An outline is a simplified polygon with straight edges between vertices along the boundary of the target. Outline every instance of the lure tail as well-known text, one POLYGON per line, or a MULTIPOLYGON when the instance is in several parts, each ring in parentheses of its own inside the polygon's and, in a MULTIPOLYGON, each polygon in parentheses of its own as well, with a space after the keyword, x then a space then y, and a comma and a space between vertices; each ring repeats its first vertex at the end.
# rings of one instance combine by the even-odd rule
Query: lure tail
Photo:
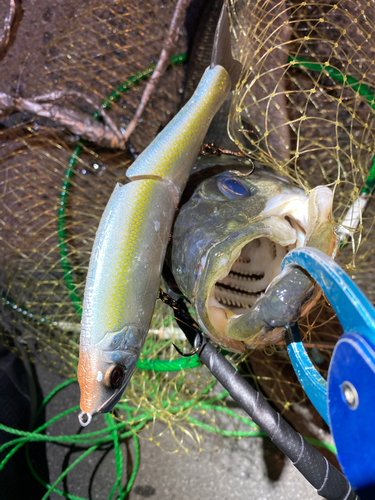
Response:
POLYGON ((142 154, 137 159, 127 171, 127 177, 132 180, 151 178, 165 182, 174 199, 176 208, 199 152, 200 147, 213 118, 225 100, 231 89, 236 85, 241 69, 241 64, 233 59, 231 51, 229 23, 228 14, 224 3, 215 34, 211 63, 205 72, 194 94, 188 102, 142 154))

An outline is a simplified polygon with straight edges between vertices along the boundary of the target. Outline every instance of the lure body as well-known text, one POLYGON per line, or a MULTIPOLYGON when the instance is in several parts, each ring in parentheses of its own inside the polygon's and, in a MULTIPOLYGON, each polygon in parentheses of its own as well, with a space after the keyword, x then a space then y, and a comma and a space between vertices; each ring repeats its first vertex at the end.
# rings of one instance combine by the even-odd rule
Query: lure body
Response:
POLYGON ((234 60, 219 47, 222 32, 229 33, 228 23, 224 9, 217 28, 216 42, 211 65, 205 72, 193 96, 184 107, 128 169, 127 176, 131 182, 123 186, 117 185, 103 214, 95 240, 89 266, 84 298, 78 376, 81 392, 81 413, 79 418, 82 425, 88 425, 94 413, 110 411, 121 397, 131 377, 148 331, 157 294, 163 261, 176 208, 199 151, 202 142, 213 117, 225 99, 233 85, 229 72, 239 72, 234 60), (229 60, 228 72, 224 67, 229 60))

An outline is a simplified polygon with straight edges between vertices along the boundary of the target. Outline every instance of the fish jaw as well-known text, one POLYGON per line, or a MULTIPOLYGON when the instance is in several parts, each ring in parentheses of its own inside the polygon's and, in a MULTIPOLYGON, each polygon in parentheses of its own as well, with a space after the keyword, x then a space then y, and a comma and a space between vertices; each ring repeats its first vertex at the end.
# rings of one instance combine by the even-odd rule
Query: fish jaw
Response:
MULTIPOLYGON (((313 296, 305 310, 310 309, 320 293, 318 288, 314 296, 314 284, 310 277, 301 270, 292 268, 287 269, 280 273, 280 265, 283 257, 293 247, 301 246, 297 238, 291 244, 288 240, 288 232, 285 226, 285 233, 269 234, 268 240, 282 246, 285 251, 284 255, 277 261, 277 255, 273 263, 273 277, 267 284, 265 291, 255 300, 249 311, 239 314, 234 314, 226 310, 226 318, 215 309, 216 304, 208 302, 207 310, 209 319, 216 330, 220 329, 227 343, 241 342, 246 349, 261 348, 274 344, 282 340, 286 327, 299 319, 304 313, 304 305, 313 296)), ((280 204, 279 210, 281 217, 285 215, 292 224, 298 222, 305 231, 305 245, 314 246, 332 255, 336 239, 332 222, 329 218, 332 204, 332 192, 327 188, 320 186, 311 192, 308 201, 298 210, 298 203, 293 202, 282 203, 282 196, 277 200, 270 200, 262 215, 276 212, 276 204, 280 204)), ((275 215, 263 220, 263 224, 275 226, 272 219, 275 215)))

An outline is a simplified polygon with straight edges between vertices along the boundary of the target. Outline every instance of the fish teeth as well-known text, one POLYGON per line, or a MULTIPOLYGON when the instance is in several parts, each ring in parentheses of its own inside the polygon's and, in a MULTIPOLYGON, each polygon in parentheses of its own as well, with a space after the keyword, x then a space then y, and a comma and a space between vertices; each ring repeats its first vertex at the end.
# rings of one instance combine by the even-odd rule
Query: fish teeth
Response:
POLYGON ((233 290, 231 291, 238 290, 247 293, 253 294, 258 293, 265 289, 268 283, 268 282, 264 275, 260 275, 256 277, 248 276, 238 276, 230 272, 229 275, 217 282, 217 285, 224 285, 224 288, 229 288, 233 290))
POLYGON ((233 265, 231 269, 231 271, 235 272, 239 274, 248 275, 249 273, 249 267, 250 261, 246 261, 244 260, 240 261, 238 258, 233 265))
POLYGON ((245 258, 241 256, 237 259, 237 261, 235 262, 249 264, 251 262, 250 258, 245 258))
POLYGON ((264 273, 258 274, 246 274, 246 275, 235 272, 234 273, 231 269, 228 276, 235 280, 236 279, 244 281, 258 281, 264 278, 264 273))
POLYGON ((230 306, 243 308, 248 309, 252 306, 260 295, 260 293, 256 293, 252 295, 246 294, 240 292, 236 292, 232 290, 228 290, 216 285, 215 288, 215 299, 221 304, 230 306))
MULTIPOLYGON (((273 258, 275 259, 277 255, 277 253, 276 244, 272 241, 268 240, 270 241, 270 249, 273 254, 273 258)), ((281 245, 277 245, 278 247, 281 245)))
POLYGON ((246 310, 252 307, 257 299, 265 290, 274 277, 280 272, 281 261, 286 254, 288 249, 264 237, 262 237, 247 244, 243 248, 239 257, 232 266, 228 275, 216 283, 215 288, 215 297, 217 301, 223 305, 233 308, 241 308, 246 310))

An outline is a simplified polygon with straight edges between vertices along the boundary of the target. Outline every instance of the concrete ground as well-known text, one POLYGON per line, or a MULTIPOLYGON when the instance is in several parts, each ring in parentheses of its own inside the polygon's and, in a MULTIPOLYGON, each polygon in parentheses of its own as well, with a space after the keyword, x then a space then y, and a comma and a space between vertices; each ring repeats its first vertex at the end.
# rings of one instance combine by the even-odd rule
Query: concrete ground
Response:
MULTIPOLYGON (((148 440, 144 430, 140 435, 140 467, 132 489, 127 498, 133 500, 148 498, 155 500, 198 500, 217 499, 226 500, 238 498, 255 500, 314 500, 320 498, 314 489, 273 444, 266 438, 227 438, 204 432, 204 451, 196 456, 190 456, 182 451, 178 454, 165 452, 148 440)), ((99 450, 92 454, 69 473, 66 483, 57 485, 60 489, 82 498, 103 500, 107 499, 116 478, 115 460, 113 451, 99 450)), ((50 477, 50 485, 61 474, 65 467, 81 454, 80 450, 48 444, 47 449, 50 477)), ((78 384, 73 384, 64 389, 47 406, 46 420, 79 403, 78 384)), ((72 434, 81 430, 77 418, 77 413, 72 413, 51 426, 48 432, 55 435, 72 434)), ((38 371, 41 385, 45 395, 64 379, 40 367, 38 371)), ((123 484, 127 481, 128 467, 134 461, 134 448, 132 439, 121 444, 124 457, 123 484)), ((90 425, 90 432, 100 428, 103 424, 102 416, 98 416, 90 425)), ((155 432, 164 430, 162 424, 157 422, 155 432)), ((54 493, 49 497, 54 500, 63 498, 54 493)))

